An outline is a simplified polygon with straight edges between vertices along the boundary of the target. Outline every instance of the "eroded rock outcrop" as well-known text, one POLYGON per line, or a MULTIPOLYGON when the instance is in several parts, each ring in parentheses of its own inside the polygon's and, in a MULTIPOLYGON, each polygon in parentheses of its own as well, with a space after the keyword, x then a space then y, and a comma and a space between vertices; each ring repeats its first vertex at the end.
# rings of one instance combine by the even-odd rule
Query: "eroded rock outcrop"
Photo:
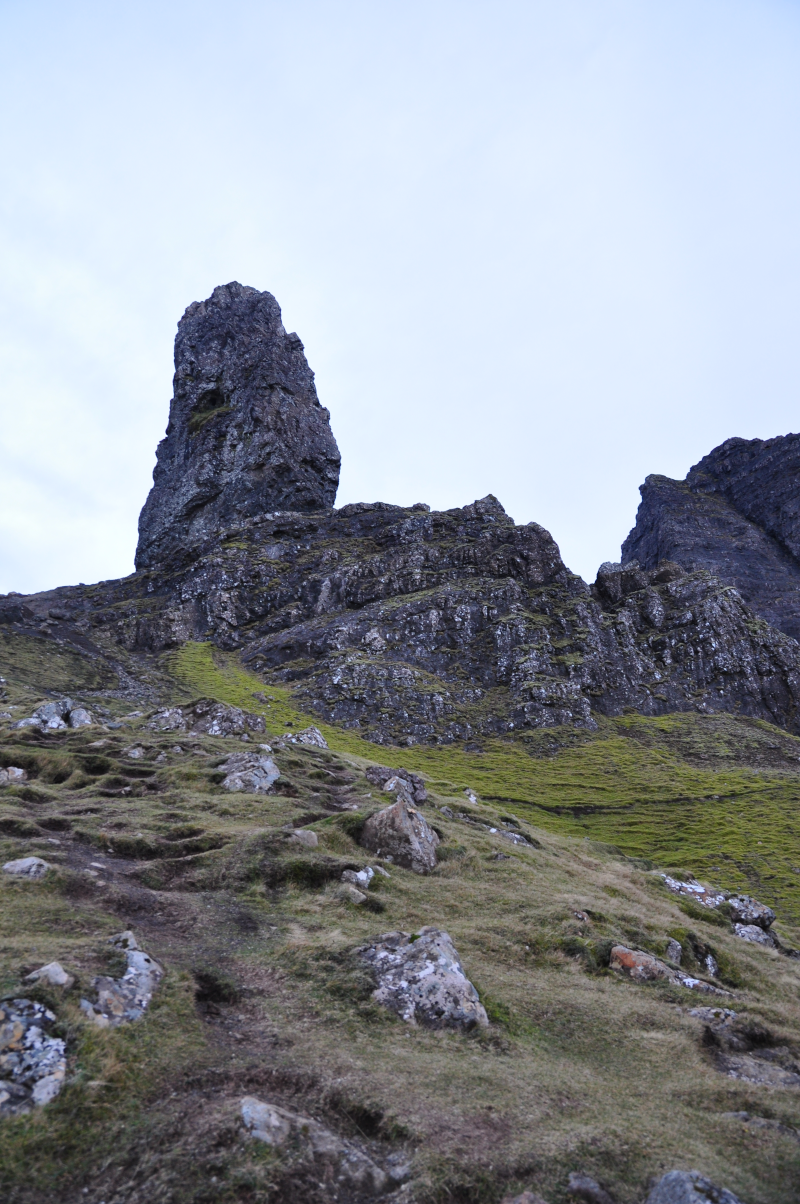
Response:
POLYGON ((38 1002, 23 998, 0 1000, 0 1114, 18 1115, 49 1103, 60 1091, 66 1076, 66 1047, 63 1039, 53 1034, 56 1018, 55 1014, 38 1002))
POLYGON ((647 1199, 647 1204, 744 1204, 741 1200, 730 1191, 715 1184, 697 1171, 674 1170, 664 1175, 652 1190, 647 1199))
POLYGON ((689 571, 707 569, 736 589, 759 616, 794 638, 800 638, 800 491, 797 486, 800 469, 800 435, 793 434, 766 440, 728 439, 692 468, 683 482, 660 476, 649 476, 640 490, 642 498, 635 525, 622 547, 622 563, 637 562, 643 569, 655 569, 661 561, 673 561, 689 571))
POLYGON ((340 458, 326 409, 321 406, 299 336, 285 332, 278 303, 271 294, 233 283, 216 288, 209 299, 189 306, 179 324, 175 345, 174 391, 165 439, 159 444, 153 487, 140 516, 136 569, 159 565, 248 518, 272 511, 314 511, 332 506, 338 485, 340 458))

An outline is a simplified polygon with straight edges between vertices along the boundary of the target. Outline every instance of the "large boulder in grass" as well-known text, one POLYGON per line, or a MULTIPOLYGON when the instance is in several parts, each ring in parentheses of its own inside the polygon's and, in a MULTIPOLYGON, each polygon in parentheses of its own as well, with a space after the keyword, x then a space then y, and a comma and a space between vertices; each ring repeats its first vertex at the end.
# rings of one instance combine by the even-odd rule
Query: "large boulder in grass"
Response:
POLYGON ((392 768, 385 766, 375 765, 367 768, 364 774, 370 783, 378 786, 382 789, 400 793, 394 785, 388 785, 396 780, 405 783, 405 791, 412 802, 421 804, 427 802, 428 796, 423 780, 418 776, 402 768, 392 768))
POLYGON ((465 1031, 488 1026, 488 1017, 475 988, 466 975, 449 934, 434 927, 425 926, 418 933, 394 932, 383 934, 374 944, 360 948, 357 952, 373 969, 378 984, 372 996, 376 1001, 396 1013, 407 1023, 435 1029, 453 1028, 465 1031))
POLYGON ((737 923, 750 926, 754 925, 766 930, 771 926, 775 919, 775 912, 770 908, 747 895, 729 897, 728 902, 731 919, 737 923))
POLYGON ((224 789, 234 792, 265 793, 271 790, 275 781, 280 777, 280 771, 272 758, 264 754, 244 752, 232 754, 219 767, 226 775, 221 784, 224 789))
POLYGON ((688 1171, 674 1170, 664 1175, 652 1190, 647 1199, 647 1204, 744 1204, 741 1200, 730 1191, 713 1183, 697 1171, 688 1171))
POLYGON ((436 854, 439 838, 418 810, 401 797, 395 804, 371 816, 365 823, 360 840, 361 845, 384 859, 420 874, 427 874, 435 868, 437 859, 436 854))

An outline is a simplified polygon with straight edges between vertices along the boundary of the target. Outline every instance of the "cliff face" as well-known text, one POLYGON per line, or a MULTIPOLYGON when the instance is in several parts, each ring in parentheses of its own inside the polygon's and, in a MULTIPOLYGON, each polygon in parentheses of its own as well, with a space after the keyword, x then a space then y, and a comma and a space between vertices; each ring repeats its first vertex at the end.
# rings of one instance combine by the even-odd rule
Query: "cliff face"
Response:
POLYGON ((374 503, 332 508, 339 457, 298 338, 284 333, 277 304, 269 294, 229 284, 186 312, 176 343, 175 395, 151 493, 142 513, 137 572, 125 580, 0 601, 0 621, 13 633, 48 638, 118 675, 128 696, 152 697, 151 670, 159 654, 193 640, 209 641, 237 655, 267 683, 290 683, 301 706, 321 719, 353 728, 377 744, 448 743, 564 725, 593 729, 600 714, 734 711, 800 731, 800 646, 786 634, 799 625, 794 600, 800 565, 786 545, 793 537, 792 493, 787 481, 794 447, 728 444, 701 463, 686 483, 648 477, 637 522, 623 552, 642 567, 603 565, 592 588, 567 569, 551 535, 536 523, 517 526, 493 496, 444 512, 374 503), (773 483, 767 499, 746 500, 768 477, 773 483))
POLYGON ((692 468, 683 483, 658 476, 649 476, 640 490, 642 497, 635 526, 622 546, 622 561, 626 564, 636 560, 643 568, 655 568, 662 559, 676 562, 689 571, 707 569, 738 590, 757 615, 790 636, 800 638, 800 435, 792 435, 768 440, 729 439, 692 468))
POLYGON ((331 507, 338 487, 340 456, 329 424, 329 413, 318 402, 313 376, 298 335, 285 333, 277 300, 272 295, 234 283, 216 288, 208 300, 190 305, 180 322, 175 344, 174 391, 165 439, 158 446, 153 488, 140 515, 136 567, 141 570, 185 554, 222 528, 254 515, 276 510, 311 511, 331 507))

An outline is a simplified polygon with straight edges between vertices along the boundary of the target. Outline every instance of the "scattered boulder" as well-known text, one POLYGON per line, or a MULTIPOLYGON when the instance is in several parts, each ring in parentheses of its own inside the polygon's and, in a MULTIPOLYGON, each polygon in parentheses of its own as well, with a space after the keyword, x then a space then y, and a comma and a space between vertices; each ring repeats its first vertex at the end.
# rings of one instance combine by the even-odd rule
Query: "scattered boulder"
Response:
POLYGON ((13 875, 30 878, 42 878, 52 866, 41 858, 34 856, 10 861, 3 865, 3 872, 13 875))
POLYGON ((580 1201, 584 1204, 614 1204, 612 1197, 603 1187, 588 1175, 573 1171, 569 1176, 567 1192, 575 1199, 580 1201))
POLYGON ((439 843, 439 838, 416 808, 400 798, 394 805, 371 816, 364 825, 360 840, 361 845, 384 859, 421 874, 427 874, 436 867, 436 849, 439 843))
POLYGON ((418 776, 404 769, 395 769, 384 766, 371 766, 364 772, 368 781, 386 791, 395 792, 402 789, 398 782, 405 782, 405 791, 412 802, 422 804, 427 801, 428 795, 423 780, 418 776), (396 784, 389 786, 389 782, 396 782, 396 784))
POLYGON ((17 722, 14 727, 18 729, 29 727, 36 727, 45 731, 51 731, 72 728, 78 728, 91 725, 95 722, 89 711, 65 697, 61 699, 48 702, 41 705, 34 711, 32 715, 17 722))
POLYGON ((766 947, 775 948, 775 942, 771 934, 762 927, 756 924, 734 923, 734 932, 740 938, 749 942, 761 945, 766 947))
POLYGON ((263 717, 249 713, 235 707, 208 699, 202 699, 185 707, 164 708, 156 712, 146 724, 150 730, 186 732, 190 735, 241 736, 250 731, 262 733, 266 730, 263 717))
POLYGON ((0 1114, 16 1115, 31 1111, 33 1107, 46 1105, 58 1094, 64 1082, 66 1071, 65 1041, 51 1035, 57 1016, 41 1004, 24 998, 0 1001, 0 1114))
POLYGON ((357 906, 363 905, 367 899, 367 895, 361 891, 354 885, 345 881, 340 887, 338 892, 339 897, 357 906))
POLYGON ((39 981, 54 986, 59 986, 68 989, 74 984, 75 980, 74 976, 67 973, 57 961, 53 961, 27 975, 26 981, 39 981))
POLYGON ((19 767, 9 766, 5 768, 0 768, 0 786, 27 782, 27 771, 19 767))
POLYGON ((270 791, 275 782, 280 776, 280 771, 271 757, 260 753, 234 753, 219 767, 227 773, 221 784, 224 789, 234 792, 263 793, 270 791))
POLYGON ((689 989, 705 993, 728 995, 727 991, 671 967, 653 955, 639 950, 633 950, 621 945, 617 945, 612 948, 610 958, 610 968, 626 975, 634 981, 639 982, 666 980, 689 989))
POLYGON ((358 871, 348 870, 343 871, 341 878, 341 882, 346 882, 366 890, 375 876, 375 870, 368 866, 358 871))
POLYGON ((290 841, 301 845, 307 848, 317 848, 319 843, 318 837, 316 832, 304 829, 292 831, 289 837, 290 841))
POLYGON ((681 944, 673 938, 668 941, 666 955, 669 959, 671 961, 677 965, 680 965, 683 952, 681 944))
POLYGON ((729 1077, 754 1084, 797 1089, 800 1085, 800 1066, 789 1047, 780 1044, 780 1039, 756 1019, 739 1016, 729 1009, 699 1008, 689 1012, 703 1023, 702 1044, 712 1057, 717 1069, 729 1077))
POLYGON ((697 1171, 687 1171, 675 1170, 664 1175, 652 1190, 647 1199, 647 1204, 743 1204, 743 1202, 731 1192, 714 1184, 697 1171))
POLYGON ((716 908, 727 899, 727 893, 718 889, 704 886, 693 878, 683 881, 662 873, 660 876, 669 890, 674 893, 690 898, 700 904, 709 908, 716 908))
POLYGON ((93 982, 98 994, 97 1004, 82 998, 80 1006, 89 1019, 102 1028, 114 1027, 140 1018, 150 1003, 153 994, 163 975, 163 968, 140 949, 132 932, 126 931, 110 938, 110 943, 127 954, 127 969, 122 979, 99 976, 93 982))
POLYGON ((775 912, 770 908, 747 895, 729 897, 728 902, 731 919, 736 923, 747 926, 757 926, 765 930, 771 926, 775 919, 775 912))
POLYGON ((361 1192, 369 1195, 381 1193, 389 1183, 386 1173, 353 1143, 342 1138, 313 1119, 300 1115, 250 1096, 241 1099, 240 1109, 243 1123, 250 1136, 274 1148, 290 1148, 307 1157, 320 1167, 322 1179, 332 1181, 341 1189, 361 1192))
POLYGON ((357 952, 373 969, 378 983, 372 997, 382 1005, 395 1012, 407 1023, 435 1029, 453 1028, 465 1031, 488 1026, 488 1017, 475 988, 466 975, 450 936, 436 927, 425 926, 414 935, 400 931, 383 934, 374 944, 360 948, 357 952))
POLYGON ((304 745, 326 749, 329 747, 324 737, 316 726, 310 726, 295 733, 288 732, 279 737, 280 744, 287 743, 304 745))

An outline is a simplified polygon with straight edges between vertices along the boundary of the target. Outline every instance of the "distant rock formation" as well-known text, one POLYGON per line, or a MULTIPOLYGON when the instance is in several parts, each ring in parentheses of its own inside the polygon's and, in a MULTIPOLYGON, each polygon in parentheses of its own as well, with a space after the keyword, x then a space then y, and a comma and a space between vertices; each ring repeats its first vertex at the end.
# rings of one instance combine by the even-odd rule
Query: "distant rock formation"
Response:
POLYGON ((635 526, 622 546, 623 565, 636 560, 644 569, 655 569, 662 560, 674 562, 689 571, 707 569, 735 588, 761 618, 796 639, 800 639, 800 434, 792 434, 767 440, 732 438, 720 445, 688 472, 685 482, 649 475, 640 490, 642 497, 635 526))
POLYGON ((320 405, 300 337, 285 332, 278 303, 271 294, 233 283, 216 288, 208 300, 190 305, 180 322, 175 343, 174 390, 166 436, 158 446, 153 488, 140 515, 136 570, 166 564, 243 520, 278 511, 309 512, 332 507, 338 486, 340 455, 330 427, 328 411, 320 405))

